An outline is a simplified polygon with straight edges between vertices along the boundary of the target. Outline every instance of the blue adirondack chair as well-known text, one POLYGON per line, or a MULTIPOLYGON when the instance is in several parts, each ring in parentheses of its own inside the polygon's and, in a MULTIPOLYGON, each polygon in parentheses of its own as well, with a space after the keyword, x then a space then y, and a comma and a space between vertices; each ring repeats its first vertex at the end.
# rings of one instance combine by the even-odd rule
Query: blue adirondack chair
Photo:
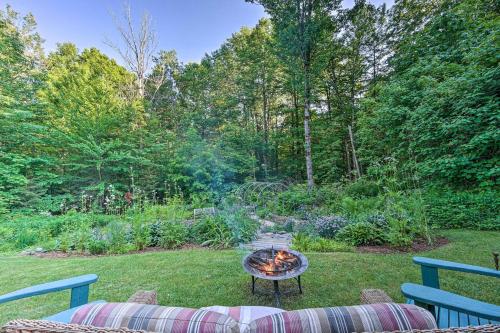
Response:
MULTIPOLYGON (((0 296, 0 304, 29 297, 40 295, 71 289, 71 293, 69 309, 45 318, 43 319, 57 322, 68 323, 71 316, 78 307, 88 303, 89 285, 98 281, 98 276, 94 274, 90 274, 71 278, 33 286, 19 290, 0 296)), ((94 303, 101 303, 105 301, 95 301, 94 303)))
MULTIPOLYGON (((434 315, 438 324, 439 328, 457 327, 481 325, 491 323, 498 324, 500 321, 500 306, 473 299, 445 291, 440 289, 438 269, 463 272, 493 277, 500 278, 500 271, 482 267, 452 262, 421 257, 414 257, 413 262, 421 266, 422 279, 423 285, 408 283, 403 284, 401 287, 402 294, 407 298, 409 303, 414 303, 431 311, 434 315)), ((493 293, 499 293, 500 290, 492 290, 493 293)))

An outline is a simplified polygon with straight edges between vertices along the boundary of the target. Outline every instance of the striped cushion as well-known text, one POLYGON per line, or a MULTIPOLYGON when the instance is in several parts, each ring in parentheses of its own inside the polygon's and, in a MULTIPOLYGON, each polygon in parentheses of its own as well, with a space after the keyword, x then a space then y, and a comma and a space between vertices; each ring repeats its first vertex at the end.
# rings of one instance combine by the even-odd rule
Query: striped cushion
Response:
POLYGON ((70 323, 100 327, 117 328, 127 328, 137 330, 143 330, 153 332, 188 333, 206 332, 209 333, 234 333, 239 332, 238 323, 228 316, 211 311, 199 310, 187 308, 171 307, 131 303, 104 303, 100 304, 88 304, 82 307, 75 312, 72 317, 70 323))
POLYGON ((240 332, 244 332, 252 321, 256 320, 260 318, 274 314, 279 313, 285 312, 286 311, 281 309, 272 307, 256 306, 240 306, 236 307, 216 306, 207 307, 201 308, 203 310, 212 311, 229 316, 240 324, 240 332))
POLYGON ((438 327, 431 313, 414 305, 385 303, 383 304, 374 304, 355 306, 307 309, 287 312, 276 314, 259 319, 252 322, 245 333, 257 332, 262 333, 314 333, 318 332, 329 333, 372 332, 420 329, 433 329, 438 327))

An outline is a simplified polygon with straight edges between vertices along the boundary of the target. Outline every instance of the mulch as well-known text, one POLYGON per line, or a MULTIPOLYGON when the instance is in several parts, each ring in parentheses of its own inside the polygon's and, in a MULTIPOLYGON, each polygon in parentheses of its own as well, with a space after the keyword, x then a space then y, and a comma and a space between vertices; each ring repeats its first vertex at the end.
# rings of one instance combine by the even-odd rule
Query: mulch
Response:
POLYGON ((444 246, 449 244, 449 240, 444 237, 439 237, 434 239, 432 244, 428 244, 428 242, 424 239, 419 239, 415 240, 411 246, 405 247, 392 247, 388 245, 366 246, 360 246, 356 248, 357 252, 364 253, 390 254, 393 253, 412 253, 428 251, 434 249, 444 246))
POLYGON ((26 255, 29 256, 44 258, 58 258, 81 257, 102 257, 117 256, 135 254, 149 253, 160 252, 167 252, 179 250, 194 249, 203 249, 207 248, 196 244, 186 244, 177 249, 171 249, 171 250, 158 247, 149 247, 142 250, 138 250, 132 251, 122 254, 110 254, 92 255, 88 253, 74 252, 51 251, 43 252, 36 252, 31 255, 26 255))
MULTIPOLYGON (((441 247, 450 243, 446 237, 439 237, 434 240, 432 244, 428 244, 426 240, 422 239, 417 239, 410 247, 392 247, 388 245, 366 246, 360 246, 356 248, 357 252, 362 253, 388 254, 401 253, 414 253, 427 251, 441 247)), ((142 250, 132 251, 125 254, 111 254, 93 255, 86 253, 71 252, 51 251, 39 253, 33 253, 31 256, 43 258, 57 258, 80 257, 95 257, 114 256, 145 253, 156 252, 161 252, 176 251, 174 250, 169 250, 158 247, 149 247, 142 250)), ((195 244, 185 244, 180 249, 200 249, 205 247, 195 244)))

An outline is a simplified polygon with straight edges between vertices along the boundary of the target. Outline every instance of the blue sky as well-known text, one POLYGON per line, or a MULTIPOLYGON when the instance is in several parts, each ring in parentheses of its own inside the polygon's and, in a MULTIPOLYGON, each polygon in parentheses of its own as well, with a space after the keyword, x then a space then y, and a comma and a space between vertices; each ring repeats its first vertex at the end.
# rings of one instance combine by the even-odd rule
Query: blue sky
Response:
MULTIPOLYGON (((129 0, 134 16, 139 19, 144 11, 149 12, 153 19, 153 26, 157 35, 159 49, 168 50, 175 49, 181 62, 199 61, 205 54, 214 51, 228 38, 243 26, 254 26, 265 14, 261 6, 247 3, 243 0, 129 0)), ((45 41, 45 50, 49 52, 55 49, 57 43, 70 41, 76 44, 79 49, 91 47, 97 47, 110 56, 117 58, 116 52, 103 42, 107 39, 114 41, 119 40, 113 21, 111 13, 121 14, 124 0, 0 0, 1 7, 8 3, 17 11, 23 13, 32 12, 38 23, 38 30, 45 41)), ((390 5, 394 0, 372 0, 372 3, 379 4, 385 2, 390 5)), ((352 6, 353 0, 344 0, 344 7, 352 6)))

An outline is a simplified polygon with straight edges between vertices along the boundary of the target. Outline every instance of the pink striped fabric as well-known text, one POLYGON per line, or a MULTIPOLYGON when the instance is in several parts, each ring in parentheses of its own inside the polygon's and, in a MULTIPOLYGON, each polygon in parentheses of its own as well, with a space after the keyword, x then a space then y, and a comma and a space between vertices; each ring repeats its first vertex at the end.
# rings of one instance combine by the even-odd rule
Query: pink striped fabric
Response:
POLYGON ((75 312, 72 317, 70 323, 100 327, 119 328, 127 328, 137 330, 143 330, 151 332, 174 333, 235 333, 239 332, 239 324, 230 317, 220 313, 209 311, 175 307, 166 307, 155 305, 149 305, 133 303, 101 303, 99 304, 88 304, 82 307, 75 312))
POLYGON ((279 313, 285 312, 285 310, 277 308, 272 307, 256 306, 240 306, 236 307, 216 306, 209 307, 200 308, 203 310, 211 311, 227 315, 239 323, 240 327, 240 332, 245 332, 251 322, 260 318, 271 315, 279 313))
POLYGON ((285 312, 263 317, 252 322, 244 333, 340 333, 393 331, 417 329, 421 330, 438 328, 431 313, 426 310, 410 304, 397 304, 387 303, 385 304, 373 304, 341 307, 308 309, 285 312))

